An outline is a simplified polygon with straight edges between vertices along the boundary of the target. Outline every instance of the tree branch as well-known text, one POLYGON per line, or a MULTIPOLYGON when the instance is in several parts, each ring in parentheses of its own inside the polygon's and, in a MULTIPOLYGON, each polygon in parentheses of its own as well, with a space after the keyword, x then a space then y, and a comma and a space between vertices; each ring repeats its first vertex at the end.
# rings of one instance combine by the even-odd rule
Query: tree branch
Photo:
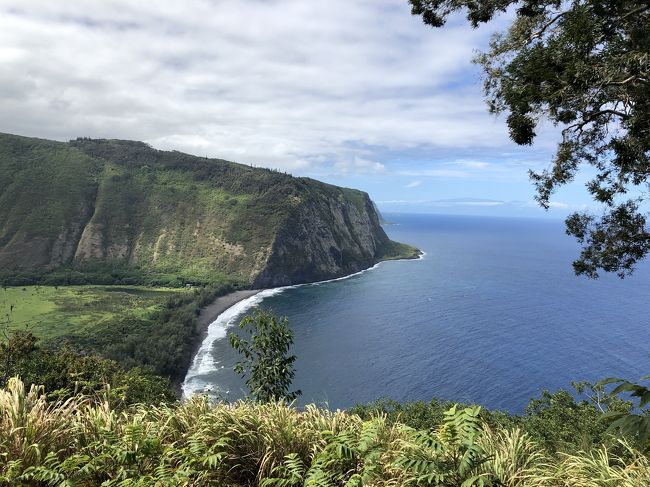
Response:
POLYGON ((623 16, 618 19, 620 21, 632 16, 643 12, 647 10, 650 10, 650 5, 647 5, 640 7, 633 10, 629 12, 623 16))
POLYGON ((568 12, 561 12, 547 22, 536 32, 530 35, 525 43, 528 44, 534 40, 540 38, 550 26, 551 26, 568 12))
POLYGON ((602 115, 606 115, 607 114, 617 116, 623 119, 629 119, 630 115, 624 112, 612 109, 599 110, 599 111, 586 114, 583 116, 583 120, 587 123, 592 121, 596 118, 602 115))
POLYGON ((592 122, 597 118, 603 115, 615 116, 619 117, 623 119, 629 119, 630 115, 624 112, 619 111, 614 109, 604 109, 598 111, 584 114, 582 121, 571 125, 562 130, 563 139, 566 139, 566 135, 569 131, 573 130, 582 133, 585 126, 592 122))
POLYGON ((606 83, 605 86, 616 86, 625 85, 634 81, 639 81, 645 83, 649 82, 648 81, 642 78, 637 77, 636 75, 633 75, 621 81, 614 81, 606 83))

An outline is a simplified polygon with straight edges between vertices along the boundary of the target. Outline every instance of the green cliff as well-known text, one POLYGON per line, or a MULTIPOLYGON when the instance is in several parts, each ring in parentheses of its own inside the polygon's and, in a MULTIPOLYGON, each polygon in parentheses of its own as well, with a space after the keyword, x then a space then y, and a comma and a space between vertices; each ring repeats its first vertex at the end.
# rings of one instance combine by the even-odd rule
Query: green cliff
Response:
POLYGON ((366 193, 337 187, 306 178, 297 178, 278 172, 224 161, 153 149, 145 143, 131 141, 78 139, 67 143, 0 134, 0 272, 5 276, 34 273, 45 275, 66 269, 84 273, 102 266, 109 269, 131 269, 143 274, 187 282, 206 282, 226 276, 249 285, 265 287, 333 278, 366 268, 383 259, 416 256, 417 249, 390 241, 382 229, 373 204, 366 193))

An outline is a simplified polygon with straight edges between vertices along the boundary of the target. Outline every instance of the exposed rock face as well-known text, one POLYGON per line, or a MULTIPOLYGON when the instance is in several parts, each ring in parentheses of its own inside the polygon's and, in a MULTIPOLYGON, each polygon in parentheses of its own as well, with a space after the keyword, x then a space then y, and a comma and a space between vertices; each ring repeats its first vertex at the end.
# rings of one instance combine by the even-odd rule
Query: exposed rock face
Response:
POLYGON ((75 256, 79 249, 78 241, 83 238, 83 233, 88 228, 87 224, 92 214, 92 208, 84 204, 79 207, 79 217, 71 220, 69 226, 65 227, 63 231, 58 235, 52 246, 49 262, 50 265, 59 265, 71 261, 75 256))
POLYGON ((366 193, 220 160, 200 158, 176 152, 158 151, 140 142, 80 139, 69 144, 0 134, 0 278, 22 270, 45 272, 63 266, 81 271, 94 264, 137 267, 143 271, 194 279, 227 276, 257 287, 268 287, 336 278, 366 268, 380 260, 410 251, 407 247, 390 241, 381 227, 375 207, 366 193))
POLYGON ((286 221, 278 232, 266 267, 255 280, 254 285, 258 287, 271 287, 329 279, 343 276, 370 267, 382 257, 390 241, 379 224, 378 218, 368 195, 363 193, 364 204, 360 208, 348 200, 313 200, 300 205, 286 221))

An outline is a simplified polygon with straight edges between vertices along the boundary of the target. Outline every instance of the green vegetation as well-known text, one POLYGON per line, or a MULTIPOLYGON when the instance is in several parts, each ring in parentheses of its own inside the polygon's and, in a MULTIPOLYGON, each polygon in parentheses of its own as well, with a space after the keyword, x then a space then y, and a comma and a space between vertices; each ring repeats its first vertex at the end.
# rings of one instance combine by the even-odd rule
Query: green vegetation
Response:
POLYGON ((0 259, 7 281, 21 276, 31 281, 69 284, 68 275, 82 282, 115 283, 121 277, 142 282, 161 280, 170 285, 182 285, 184 281, 205 284, 228 276, 249 282, 260 248, 269 248, 275 226, 286 214, 283 198, 256 196, 245 191, 247 182, 253 189, 264 184, 274 185, 280 175, 220 161, 216 162, 179 154, 156 151, 143 144, 121 141, 102 141, 80 140, 67 144, 0 135, 0 178, 14 181, 2 190, 0 246, 0 259), (269 210, 260 215, 256 211, 260 205, 269 210), (251 174, 247 181, 238 181, 245 174, 251 174), (257 177, 260 181, 256 186, 252 180, 257 177), (132 275, 118 276, 130 270, 132 275))
POLYGON ((104 284, 146 285, 156 287, 183 287, 186 283, 210 286, 229 280, 260 287, 276 285, 270 274, 260 277, 268 267, 289 269, 284 284, 335 277, 360 270, 396 253, 380 225, 367 194, 273 171, 224 161, 153 149, 142 142, 80 139, 65 143, 0 134, 0 282, 12 286, 39 284, 59 285, 104 284), (282 253, 284 240, 303 249, 321 238, 328 238, 329 253, 316 243, 308 253, 282 253), (327 230, 324 237, 308 230, 298 233, 307 220, 327 230), (329 252, 342 257, 334 261, 329 252), (367 232, 374 236, 368 245, 367 232))
POLYGON ((383 256, 382 260, 388 260, 411 259, 417 258, 421 255, 421 251, 414 247, 407 244, 397 242, 389 241, 385 246, 383 250, 383 256))
MULTIPOLYGON (((532 398, 523 415, 515 415, 500 411, 483 410, 482 419, 491 429, 510 429, 517 428, 524 432, 549 454, 558 452, 573 453, 593 450, 611 438, 609 424, 605 412, 610 415, 621 415, 630 414, 632 407, 631 403, 605 393, 603 387, 584 383, 576 383, 574 393, 564 390, 553 393, 544 391, 539 398, 532 398)), ((445 412, 455 404, 449 401, 441 401, 434 398, 429 402, 420 401, 403 403, 387 400, 381 400, 365 405, 358 405, 349 411, 366 420, 376 416, 383 416, 391 424, 399 422, 420 430, 426 430, 434 428, 442 422, 445 412)), ((644 449, 644 438, 628 435, 625 440, 632 443, 639 449, 644 449)))
POLYGON ((14 378, 0 396, 0 485, 49 486, 67 485, 212 486, 337 486, 414 486, 435 485, 444 487, 475 486, 577 487, 618 486, 637 487, 650 484, 650 461, 629 442, 608 437, 600 444, 577 452, 550 451, 519 427, 490 426, 484 419, 485 412, 479 408, 450 407, 429 429, 418 430, 380 414, 366 419, 351 413, 326 411, 308 405, 302 412, 281 403, 210 404, 206 398, 196 398, 181 405, 135 405, 120 414, 108 402, 80 395, 65 402, 49 402, 40 388, 25 389, 23 383, 14 378))
MULTIPOLYGON (((0 248, 11 243, 11 240, 21 233, 37 235, 45 239, 54 239, 64 230, 71 230, 76 219, 88 217, 102 169, 102 163, 65 144, 44 140, 18 137, 0 134, 0 248)), ((44 259, 48 249, 43 240, 30 242, 29 248, 22 251, 34 259, 32 265, 45 264, 44 259)), ((6 266, 12 262, 3 262, 6 266)))
POLYGON ((241 361, 235 364, 234 370, 245 378, 251 394, 254 399, 261 402, 284 400, 292 401, 300 395, 301 391, 290 392, 291 383, 295 374, 294 368, 295 356, 289 354, 290 348, 293 343, 293 332, 289 329, 287 317, 279 318, 269 311, 263 310, 257 310, 252 314, 243 318, 239 325, 241 330, 248 338, 239 335, 235 333, 229 333, 229 339, 232 347, 243 357, 241 361))
POLYGON ((512 140, 518 144, 532 144, 538 124, 546 119, 563 130, 552 167, 540 173, 531 173, 540 205, 547 209, 556 189, 574 180, 580 168, 591 166, 586 187, 603 211, 599 216, 580 211, 567 218, 567 231, 583 245, 581 256, 574 263, 575 272, 596 278, 600 270, 617 273, 622 277, 632 272, 634 265, 650 251, 650 233, 646 226, 650 159, 650 4, 645 0, 409 0, 414 14, 421 15, 425 23, 435 27, 443 26, 449 15, 464 10, 472 27, 489 22, 499 13, 511 12, 514 20, 507 30, 494 36, 488 51, 478 56, 477 61, 484 69, 487 102, 492 113, 508 113, 507 122, 512 140))
POLYGON ((139 367, 126 371, 113 361, 100 358, 96 356, 81 355, 66 347, 56 350, 52 350, 39 346, 36 336, 25 332, 16 332, 10 335, 8 342, 0 343, 0 387, 6 387, 10 378, 16 376, 20 377, 28 387, 39 384, 43 386, 49 400, 64 401, 81 394, 97 398, 102 397, 116 408, 123 408, 132 404, 146 402, 154 403, 176 401, 176 394, 171 388, 170 381, 154 374, 151 368, 139 367))
MULTIPOLYGON (((618 378, 609 378, 600 382, 598 386, 603 387, 612 384, 618 384, 611 392, 612 395, 619 395, 625 393, 629 394, 633 399, 638 399, 639 403, 638 408, 633 415, 631 412, 609 411, 607 416, 611 422, 610 429, 615 430, 627 435, 637 435, 641 444, 647 451, 650 451, 650 409, 646 408, 650 400, 650 389, 643 385, 631 382, 627 380, 618 378)), ((641 380, 649 380, 650 376, 644 376, 641 380)))
POLYGON ((189 365, 202 332, 197 319, 201 308, 212 302, 215 298, 238 289, 237 283, 225 281, 205 288, 179 289, 151 288, 128 286, 85 286, 55 287, 35 286, 0 289, 0 324, 5 332, 16 330, 28 331, 43 339, 46 347, 56 349, 66 345, 85 354, 94 354, 117 362, 126 369, 143 366, 152 368, 155 373, 178 382, 182 379, 189 365))
POLYGON ((26 330, 44 340, 55 338, 75 333, 91 332, 96 327, 101 328, 121 319, 145 319, 152 314, 163 309, 167 300, 192 293, 190 289, 151 288, 130 286, 28 286, 24 287, 6 287, 0 290, 0 323, 7 321, 9 330, 26 330))
POLYGON ((207 286, 231 280, 217 271, 209 275, 204 271, 195 276, 188 270, 176 271, 172 270, 152 269, 135 264, 131 265, 121 262, 93 262, 76 265, 67 265, 51 268, 19 269, 15 270, 5 269, 0 270, 0 282, 4 287, 13 286, 22 287, 36 285, 50 286, 99 285, 123 285, 152 287, 173 288, 185 287, 189 285, 207 286))
POLYGON ((180 382, 188 369, 202 332, 197 319, 201 309, 217 297, 236 290, 237 285, 229 282, 210 287, 194 289, 190 292, 172 294, 152 312, 142 316, 128 313, 97 324, 84 330, 72 331, 47 342, 49 346, 58 347, 68 343, 73 349, 93 354, 117 361, 125 369, 142 366, 150 367, 159 375, 170 378, 174 383, 180 382))

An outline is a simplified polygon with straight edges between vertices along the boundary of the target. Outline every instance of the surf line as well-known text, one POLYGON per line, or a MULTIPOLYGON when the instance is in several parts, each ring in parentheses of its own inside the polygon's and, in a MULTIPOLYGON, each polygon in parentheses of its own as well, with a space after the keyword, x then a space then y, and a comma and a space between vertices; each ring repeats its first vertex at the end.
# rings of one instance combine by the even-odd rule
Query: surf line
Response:
MULTIPOLYGON (((260 304, 267 298, 284 292, 290 289, 306 286, 315 286, 349 279, 375 269, 386 261, 381 261, 369 268, 341 277, 309 283, 297 284, 262 290, 254 295, 237 302, 217 316, 208 327, 206 336, 196 354, 181 386, 183 399, 188 399, 198 391, 213 386, 200 378, 202 375, 217 369, 218 362, 214 360, 212 352, 215 342, 227 337, 227 330, 234 324, 236 319, 250 309, 260 304)), ((391 261, 416 261, 424 259, 426 253, 422 252, 417 259, 396 259, 391 261)))

